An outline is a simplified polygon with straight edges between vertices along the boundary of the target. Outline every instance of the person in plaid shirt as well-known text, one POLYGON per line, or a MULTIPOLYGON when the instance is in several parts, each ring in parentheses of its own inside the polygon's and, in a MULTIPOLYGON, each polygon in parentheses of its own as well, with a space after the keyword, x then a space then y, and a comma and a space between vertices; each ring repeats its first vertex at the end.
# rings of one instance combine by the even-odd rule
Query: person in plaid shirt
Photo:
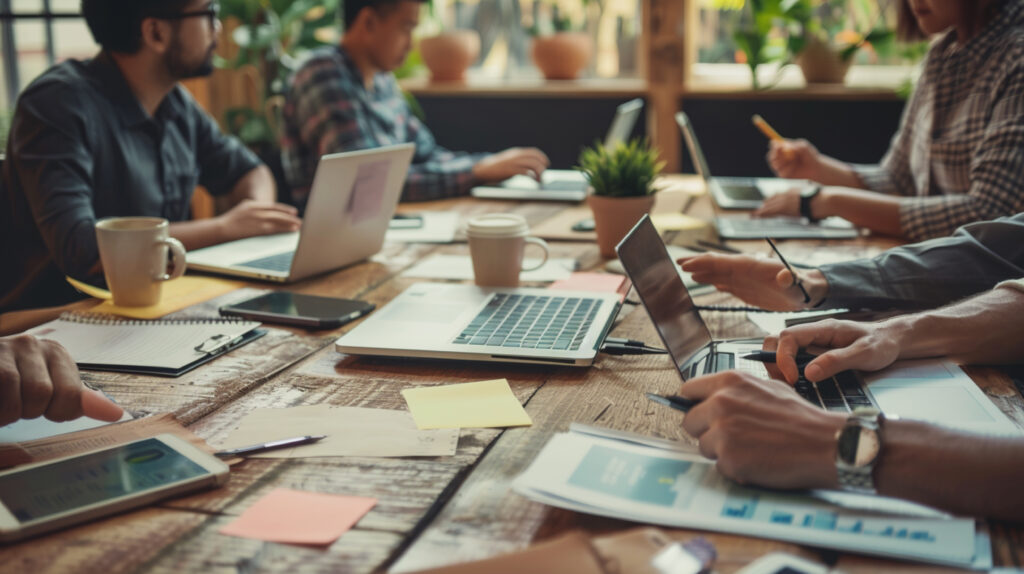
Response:
POLYGON ((293 76, 283 110, 282 162, 296 205, 304 205, 320 157, 325 154, 372 148, 401 143, 416 143, 416 150, 402 196, 403 201, 429 200, 464 195, 476 184, 498 182, 516 175, 540 176, 550 163, 544 153, 534 148, 514 148, 493 155, 450 151, 438 145, 428 128, 411 111, 391 71, 404 62, 412 46, 412 31, 417 27, 422 0, 344 0, 342 7, 346 29, 340 46, 316 50, 293 76))
POLYGON ((773 142, 767 160, 780 177, 809 179, 829 187, 817 188, 803 202, 799 189, 767 199, 757 215, 812 215, 811 220, 838 215, 868 229, 917 241, 947 235, 963 224, 1024 212, 1024 0, 903 0, 901 18, 902 35, 922 37, 949 30, 931 45, 918 86, 904 112, 901 126, 880 165, 852 165, 824 156, 805 140, 773 142))

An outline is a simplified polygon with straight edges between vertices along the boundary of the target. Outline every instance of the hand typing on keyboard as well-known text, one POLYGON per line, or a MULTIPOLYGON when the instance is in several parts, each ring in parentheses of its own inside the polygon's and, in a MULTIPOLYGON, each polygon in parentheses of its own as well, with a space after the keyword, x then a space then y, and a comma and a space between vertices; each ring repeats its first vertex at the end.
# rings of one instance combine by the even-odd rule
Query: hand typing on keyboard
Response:
POLYGON ((789 328, 777 336, 765 338, 764 349, 776 351, 777 366, 787 381, 794 383, 801 377, 795 358, 799 350, 812 346, 830 349, 804 366, 803 375, 808 380, 814 382, 821 381, 850 369, 869 371, 879 370, 892 364, 899 356, 900 348, 898 323, 893 323, 898 327, 880 328, 880 324, 867 324, 848 321, 828 320, 789 328))

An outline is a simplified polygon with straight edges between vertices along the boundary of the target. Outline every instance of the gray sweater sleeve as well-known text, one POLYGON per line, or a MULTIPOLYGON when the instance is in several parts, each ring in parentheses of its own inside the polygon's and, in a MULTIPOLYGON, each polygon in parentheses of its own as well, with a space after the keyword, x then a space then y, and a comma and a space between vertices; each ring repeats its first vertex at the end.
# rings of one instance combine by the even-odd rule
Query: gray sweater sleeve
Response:
POLYGON ((1024 277, 1024 213, 1010 217, 966 225, 950 236, 892 249, 874 258, 822 266, 821 270, 829 284, 829 291, 823 307, 861 309, 925 309, 938 307, 992 288, 1001 281, 1024 277))

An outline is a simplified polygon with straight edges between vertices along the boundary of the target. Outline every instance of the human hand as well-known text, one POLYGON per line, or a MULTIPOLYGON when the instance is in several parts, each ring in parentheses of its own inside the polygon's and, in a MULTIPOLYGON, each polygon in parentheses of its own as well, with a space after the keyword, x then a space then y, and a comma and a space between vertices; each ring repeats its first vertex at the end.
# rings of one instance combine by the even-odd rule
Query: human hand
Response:
POLYGON ((698 440, 701 455, 717 461, 718 472, 738 483, 784 489, 811 488, 834 488, 837 483, 835 464, 835 433, 846 423, 844 415, 821 410, 811 405, 784 382, 761 379, 751 374, 737 371, 729 371, 690 380, 682 385, 678 395, 702 401, 685 415, 682 427, 698 440))
POLYGON ((472 172, 475 179, 481 182, 495 182, 502 181, 517 175, 526 175, 539 180, 542 173, 551 164, 548 158, 541 150, 534 148, 513 148, 485 157, 474 165, 472 172))
POLYGON ((248 199, 240 202, 227 212, 218 217, 221 230, 221 242, 257 236, 299 231, 302 221, 298 216, 296 208, 284 204, 248 199))
POLYGON ((798 351, 809 347, 830 348, 805 366, 804 375, 808 380, 816 382, 850 369, 873 371, 888 367, 899 357, 901 345, 901 330, 899 322, 871 323, 861 323, 831 319, 785 329, 777 336, 765 338, 764 349, 776 351, 776 365, 788 382, 795 383, 799 376, 795 358, 798 351))
POLYGON ((118 420, 123 416, 123 410, 100 393, 84 387, 79 376, 77 366, 65 349, 55 342, 42 340, 26 335, 0 338, 0 427, 23 418, 34 418, 44 415, 52 421, 67 421, 83 416, 111 422, 118 420))
POLYGON ((794 179, 807 179, 819 181, 822 168, 822 157, 820 153, 811 143, 803 139, 794 140, 771 141, 769 151, 767 155, 767 160, 771 168, 779 177, 794 179))
POLYGON ((760 207, 754 211, 753 216, 758 217, 791 216, 799 217, 801 213, 800 207, 801 203, 801 191, 797 189, 793 189, 785 192, 776 194, 766 198, 760 207))
POLYGON ((801 273, 801 279, 811 298, 811 302, 806 304, 803 293, 795 284, 793 275, 779 260, 758 258, 747 255, 709 254, 677 260, 683 270, 691 273, 694 281, 713 285, 718 289, 732 294, 745 302, 767 310, 786 311, 801 310, 822 300, 827 293, 827 283, 819 270, 811 270, 801 273))

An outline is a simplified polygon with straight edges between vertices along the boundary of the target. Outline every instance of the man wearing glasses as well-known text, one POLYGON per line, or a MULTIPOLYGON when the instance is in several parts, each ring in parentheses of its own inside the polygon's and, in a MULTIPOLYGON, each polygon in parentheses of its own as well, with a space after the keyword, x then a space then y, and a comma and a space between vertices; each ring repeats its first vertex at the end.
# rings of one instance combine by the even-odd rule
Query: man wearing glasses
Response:
POLYGON ((93 60, 63 62, 41 75, 19 96, 9 138, 0 197, 0 312, 62 304, 79 297, 63 279, 70 276, 97 284, 102 278, 94 227, 97 219, 114 216, 156 216, 171 220, 171 234, 192 249, 249 236, 298 230, 300 222, 293 208, 275 203, 276 190, 270 171, 235 139, 226 137, 177 82, 210 74, 219 31, 218 4, 209 0, 82 0, 82 13, 101 51, 93 60), (189 222, 191 196, 197 184, 230 199, 233 207, 220 217, 189 222))

